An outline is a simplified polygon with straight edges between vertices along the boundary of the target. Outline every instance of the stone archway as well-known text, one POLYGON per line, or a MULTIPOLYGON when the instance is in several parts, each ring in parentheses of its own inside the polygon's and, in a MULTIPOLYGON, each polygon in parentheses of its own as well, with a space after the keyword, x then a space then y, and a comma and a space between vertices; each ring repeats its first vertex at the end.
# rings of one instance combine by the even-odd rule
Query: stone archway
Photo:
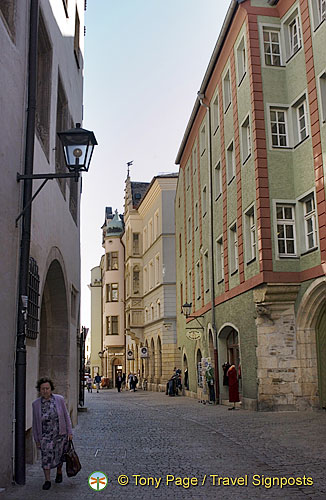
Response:
POLYGON ((39 363, 39 377, 48 376, 53 380, 55 387, 55 391, 67 398, 69 385, 68 380, 69 352, 70 343, 69 340, 69 323, 67 297, 67 293, 63 271, 61 266, 58 260, 53 260, 48 270, 46 278, 41 302, 40 323, 40 340, 39 363))
POLYGON ((160 336, 158 336, 157 343, 157 376, 159 380, 159 384, 161 382, 162 372, 162 347, 161 340, 160 336))
POLYGON ((154 340, 152 337, 150 347, 150 380, 153 384, 155 381, 155 351, 154 340))
POLYGON ((300 393, 297 399, 299 404, 299 408, 307 406, 315 406, 326 407, 326 310, 326 277, 322 277, 314 281, 309 287, 303 296, 298 311, 296 321, 297 359, 300 370, 300 393))

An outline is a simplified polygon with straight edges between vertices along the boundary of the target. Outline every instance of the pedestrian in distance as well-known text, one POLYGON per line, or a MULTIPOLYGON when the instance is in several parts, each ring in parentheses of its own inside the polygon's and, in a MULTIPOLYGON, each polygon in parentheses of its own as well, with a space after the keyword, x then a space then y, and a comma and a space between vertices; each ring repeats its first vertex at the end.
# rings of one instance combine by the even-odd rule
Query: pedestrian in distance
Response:
POLYGON ((86 381, 87 388, 88 392, 91 392, 92 393, 93 380, 91 376, 89 374, 88 377, 86 381))
POLYGON ((57 468, 55 483, 62 483, 62 473, 63 457, 67 450, 68 446, 68 441, 72 439, 72 426, 69 414, 65 404, 64 398, 60 395, 53 393, 54 387, 53 381, 47 377, 38 379, 36 387, 40 395, 32 404, 33 412, 33 420, 32 424, 33 436, 37 447, 41 450, 42 464, 45 480, 42 489, 49 490, 51 486, 50 471, 53 468, 57 468))
POLYGON ((117 375, 116 381, 116 385, 118 392, 121 392, 122 378, 120 371, 117 375))
POLYGON ((136 388, 138 383, 138 378, 136 374, 134 374, 133 377, 133 391, 136 392, 136 388))
POLYGON ((99 393, 100 385, 102 377, 99 374, 98 372, 94 379, 94 381, 96 385, 97 393, 99 393))

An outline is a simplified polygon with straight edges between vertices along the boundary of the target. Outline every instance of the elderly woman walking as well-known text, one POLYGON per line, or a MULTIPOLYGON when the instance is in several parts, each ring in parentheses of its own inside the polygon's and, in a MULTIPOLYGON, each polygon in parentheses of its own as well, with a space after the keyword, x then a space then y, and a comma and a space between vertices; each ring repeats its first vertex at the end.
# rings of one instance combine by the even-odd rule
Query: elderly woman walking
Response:
POLYGON ((51 488, 50 469, 57 468, 55 483, 62 483, 62 459, 68 445, 68 440, 72 440, 72 427, 70 417, 66 407, 64 399, 61 395, 53 394, 54 384, 50 378, 45 377, 38 380, 36 387, 40 393, 40 397, 33 402, 33 436, 37 446, 41 450, 42 462, 42 467, 44 472, 45 480, 43 487, 44 491, 51 488))

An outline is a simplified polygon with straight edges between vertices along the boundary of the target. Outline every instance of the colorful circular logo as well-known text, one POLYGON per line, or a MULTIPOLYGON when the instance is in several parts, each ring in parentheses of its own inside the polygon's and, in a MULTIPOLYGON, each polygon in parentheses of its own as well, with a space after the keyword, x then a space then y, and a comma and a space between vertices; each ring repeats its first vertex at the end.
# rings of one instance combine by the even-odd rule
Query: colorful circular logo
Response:
POLYGON ((108 477, 103 472, 99 471, 96 471, 89 475, 88 482, 90 488, 95 491, 100 491, 106 488, 106 487, 108 483, 108 477))

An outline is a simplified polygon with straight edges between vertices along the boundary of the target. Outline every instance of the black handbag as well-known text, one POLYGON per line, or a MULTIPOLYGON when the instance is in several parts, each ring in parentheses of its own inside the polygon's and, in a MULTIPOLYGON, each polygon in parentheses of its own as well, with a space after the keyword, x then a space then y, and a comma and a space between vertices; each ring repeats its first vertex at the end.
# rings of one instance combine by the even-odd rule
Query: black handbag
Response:
POLYGON ((72 440, 70 440, 68 446, 68 448, 65 454, 66 468, 66 473, 68 477, 72 477, 77 475, 77 473, 81 470, 81 466, 79 458, 74 448, 74 446, 72 440))

